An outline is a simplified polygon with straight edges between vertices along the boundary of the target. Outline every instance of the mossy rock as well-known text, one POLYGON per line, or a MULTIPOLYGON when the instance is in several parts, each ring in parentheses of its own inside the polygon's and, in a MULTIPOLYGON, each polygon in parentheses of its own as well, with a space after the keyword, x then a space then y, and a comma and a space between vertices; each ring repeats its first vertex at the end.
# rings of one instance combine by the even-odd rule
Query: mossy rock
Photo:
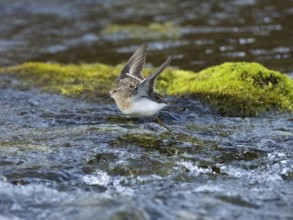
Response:
MULTIPOLYGON (((178 70, 170 68, 166 69, 159 77, 157 81, 157 88, 158 92, 164 95, 181 96, 188 96, 192 98, 196 98, 209 104, 220 114, 230 116, 253 116, 268 110, 287 111, 293 112, 293 80, 286 75, 276 71, 270 70, 257 63, 251 63, 241 62, 239 63, 225 63, 221 65, 205 69, 198 73, 190 71, 178 70)), ((37 87, 48 92, 52 92, 75 97, 81 97, 88 100, 95 100, 107 94, 117 77, 122 68, 122 65, 112 66, 101 64, 65 65, 45 63, 28 62, 21 65, 0 68, 0 74, 8 74, 14 76, 22 81, 24 87, 37 87)), ((147 67, 143 74, 148 74, 153 70, 147 67)))
POLYGON ((4 68, 0 68, 0 74, 10 74, 22 80, 22 87, 37 87, 47 92, 51 92, 74 97, 88 97, 93 98, 97 96, 108 94, 109 90, 116 79, 117 75, 121 70, 122 66, 117 66, 115 67, 98 63, 96 64, 74 65, 64 65, 53 63, 27 62, 23 64, 4 68))
POLYGON ((275 110, 280 111, 288 111, 293 112, 293 80, 286 75, 276 71, 270 70, 257 63, 252 63, 240 62, 238 63, 227 63, 217 66, 208 68, 196 74, 190 71, 174 70, 170 70, 161 77, 161 85, 160 89, 170 95, 188 95, 208 103, 218 112, 223 115, 234 116, 253 116, 265 111, 275 110))
POLYGON ((146 25, 134 24, 120 25, 116 24, 112 24, 106 27, 102 32, 102 36, 107 37, 109 37, 117 35, 122 36, 126 38, 138 40, 157 39, 176 39, 180 37, 180 30, 178 26, 171 22, 166 22, 162 23, 150 23, 146 25))

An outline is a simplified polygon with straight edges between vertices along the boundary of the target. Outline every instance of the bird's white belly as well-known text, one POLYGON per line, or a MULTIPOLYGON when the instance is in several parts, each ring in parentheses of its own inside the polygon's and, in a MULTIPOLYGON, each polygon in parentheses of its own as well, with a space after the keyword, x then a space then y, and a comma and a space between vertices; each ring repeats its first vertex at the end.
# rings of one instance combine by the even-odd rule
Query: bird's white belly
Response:
POLYGON ((130 116, 150 116, 154 115, 157 111, 161 110, 162 108, 166 106, 166 104, 164 103, 158 103, 146 98, 142 98, 138 100, 133 100, 131 107, 124 110, 123 113, 130 116))

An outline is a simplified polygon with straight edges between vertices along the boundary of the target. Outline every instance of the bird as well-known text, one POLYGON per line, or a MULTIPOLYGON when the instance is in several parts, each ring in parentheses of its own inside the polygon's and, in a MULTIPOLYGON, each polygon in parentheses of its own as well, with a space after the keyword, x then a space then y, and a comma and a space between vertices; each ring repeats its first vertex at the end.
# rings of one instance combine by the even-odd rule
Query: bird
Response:
POLYGON ((160 66, 152 72, 149 76, 145 78, 142 76, 142 72, 146 59, 148 43, 144 43, 137 49, 131 57, 123 68, 118 77, 114 86, 110 91, 110 95, 115 101, 117 106, 121 112, 127 116, 132 117, 148 117, 152 116, 162 109, 168 105, 155 91, 154 93, 155 81, 156 79, 171 62, 174 56, 174 54, 168 57, 166 61, 160 66))

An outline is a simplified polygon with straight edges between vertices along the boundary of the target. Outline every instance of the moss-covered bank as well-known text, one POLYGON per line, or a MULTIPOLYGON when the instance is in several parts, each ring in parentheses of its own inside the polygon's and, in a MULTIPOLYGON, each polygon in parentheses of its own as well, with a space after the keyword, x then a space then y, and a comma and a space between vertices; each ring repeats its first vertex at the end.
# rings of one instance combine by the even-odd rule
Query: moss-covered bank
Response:
MULTIPOLYGON (((189 96, 199 99, 210 104, 215 110, 222 114, 232 116, 251 116, 267 110, 289 111, 293 112, 293 80, 284 74, 276 71, 270 70, 257 63, 242 63, 225 63, 221 65, 205 69, 198 73, 190 71, 178 70, 169 68, 157 79, 157 90, 164 95, 189 96)), ((37 87, 43 89, 41 90, 77 97, 86 97, 89 99, 94 99, 94 97, 100 97, 108 93, 122 67, 121 65, 111 66, 100 64, 66 65, 28 62, 21 65, 0 68, 0 74, 9 74, 21 79, 24 87, 37 87)), ((152 69, 146 69, 145 74, 149 73, 152 69)))
POLYGON ((183 95, 187 94, 200 99, 211 104, 217 111, 224 115, 237 116, 246 116, 255 115, 266 110, 293 111, 293 80, 286 75, 276 71, 270 70, 257 63, 252 63, 241 62, 237 63, 227 63, 217 66, 208 68, 196 74, 190 71, 170 71, 164 75, 161 80, 167 94, 174 95, 183 95))

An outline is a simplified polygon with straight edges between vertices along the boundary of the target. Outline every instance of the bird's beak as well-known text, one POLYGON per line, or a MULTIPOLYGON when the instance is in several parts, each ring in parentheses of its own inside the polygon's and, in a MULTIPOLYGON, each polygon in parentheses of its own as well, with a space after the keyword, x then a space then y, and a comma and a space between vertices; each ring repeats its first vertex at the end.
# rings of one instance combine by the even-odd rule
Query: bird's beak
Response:
POLYGON ((100 100, 103 101, 111 97, 111 95, 109 95, 105 97, 100 100))

